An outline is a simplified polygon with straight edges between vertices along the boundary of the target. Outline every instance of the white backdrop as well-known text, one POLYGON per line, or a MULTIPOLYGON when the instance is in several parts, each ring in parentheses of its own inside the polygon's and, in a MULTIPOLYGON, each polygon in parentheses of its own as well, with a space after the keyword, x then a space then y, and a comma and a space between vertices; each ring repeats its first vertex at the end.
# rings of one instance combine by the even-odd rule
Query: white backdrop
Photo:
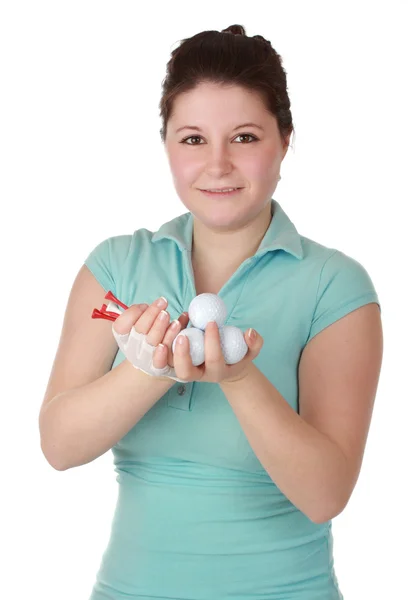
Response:
POLYGON ((1 536, 2 555, 0 596, 9 600, 38 597, 42 600, 87 600, 108 538, 117 492, 111 452, 82 467, 58 473, 47 462, 40 449, 38 414, 59 340, 65 309, 72 283, 89 252, 103 239, 145 227, 154 232, 161 224, 186 211, 174 189, 160 135, 159 99, 167 61, 180 40, 207 29, 220 30, 235 23, 244 25, 248 35, 262 34, 281 55, 287 75, 296 135, 282 165, 282 178, 274 195, 302 235, 345 252, 362 263, 372 277, 382 305, 385 349, 380 382, 361 475, 347 508, 333 521, 335 568, 345 600, 404 597, 406 590, 406 520, 407 394, 405 382, 407 329, 405 288, 406 214, 407 61, 406 2, 350 2, 206 2, 202 7, 190 2, 150 3, 73 0, 69 2, 15 0, 0 7, 0 148, 1 248, 3 315, 2 377, 1 536))

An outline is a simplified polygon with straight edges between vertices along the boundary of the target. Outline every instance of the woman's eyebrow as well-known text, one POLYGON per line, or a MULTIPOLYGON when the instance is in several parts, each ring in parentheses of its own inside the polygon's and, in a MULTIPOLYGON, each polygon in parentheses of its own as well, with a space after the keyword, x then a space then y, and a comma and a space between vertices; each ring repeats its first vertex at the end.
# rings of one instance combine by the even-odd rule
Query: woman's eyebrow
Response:
MULTIPOLYGON (((242 127, 246 127, 250 126, 255 127, 263 131, 265 130, 261 127, 261 126, 254 123, 249 122, 240 125, 234 128, 233 131, 234 131, 242 127)), ((198 131, 202 131, 202 129, 197 126, 186 125, 181 127, 176 130, 176 133, 184 129, 192 129, 198 131)))

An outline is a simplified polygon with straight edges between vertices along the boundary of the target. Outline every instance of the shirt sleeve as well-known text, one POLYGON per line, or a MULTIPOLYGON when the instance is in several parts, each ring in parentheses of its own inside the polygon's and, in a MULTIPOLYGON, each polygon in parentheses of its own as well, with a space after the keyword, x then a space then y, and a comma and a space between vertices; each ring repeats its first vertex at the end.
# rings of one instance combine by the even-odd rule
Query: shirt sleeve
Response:
POLYGON ((84 263, 92 273, 106 292, 111 291, 116 297, 124 264, 128 255, 132 239, 132 235, 121 235, 108 238, 99 243, 90 253, 85 260, 84 263))
POLYGON ((322 330, 347 314, 368 303, 376 303, 381 308, 377 293, 373 283, 366 269, 356 260, 336 249, 324 262, 321 272, 317 292, 315 309, 308 338, 306 343, 322 330))

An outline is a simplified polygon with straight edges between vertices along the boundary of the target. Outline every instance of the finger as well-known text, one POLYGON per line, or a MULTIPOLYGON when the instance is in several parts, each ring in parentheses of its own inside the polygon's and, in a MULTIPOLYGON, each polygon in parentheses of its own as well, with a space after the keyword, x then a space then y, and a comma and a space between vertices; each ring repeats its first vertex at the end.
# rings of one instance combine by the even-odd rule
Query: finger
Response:
POLYGON ((162 343, 166 346, 167 350, 167 357, 168 363, 172 368, 174 365, 172 347, 173 342, 175 338, 182 329, 182 325, 180 320, 174 320, 167 330, 163 339, 162 343))
POLYGON ((192 363, 190 352, 189 340, 187 336, 180 334, 176 342, 174 356, 173 354, 174 366, 178 378, 185 380, 193 379, 196 368, 192 363))
POLYGON ((251 338, 250 335, 251 329, 249 329, 245 332, 244 337, 245 341, 248 347, 248 352, 242 360, 251 361, 258 355, 264 343, 263 337, 256 331, 252 330, 255 335, 251 338))
POLYGON ((159 368, 163 368, 167 363, 170 367, 174 367, 172 345, 175 338, 181 330, 186 327, 188 320, 188 314, 183 313, 180 317, 172 322, 167 328, 165 334, 160 344, 160 340, 153 344, 158 346, 155 353, 157 364, 154 361, 153 364, 159 368))
POLYGON ((155 368, 161 369, 165 367, 167 363, 167 361, 168 349, 166 345, 162 344, 158 344, 154 351, 152 363, 155 368))
POLYGON ((175 320, 170 324, 162 341, 168 348, 167 358, 169 366, 174 367, 174 363, 172 347, 175 338, 181 330, 186 328, 188 323, 189 319, 188 313, 184 312, 175 320))
POLYGON ((187 327, 189 321, 189 317, 188 312, 184 312, 178 317, 178 321, 182 324, 181 325, 182 330, 183 328, 187 327))
POLYGON ((205 349, 205 362, 207 374, 213 381, 217 381, 223 374, 225 367, 225 360, 222 352, 218 327, 215 322, 211 322, 206 326, 204 339, 205 349))
POLYGON ((169 324, 170 316, 168 312, 164 310, 161 310, 155 320, 146 337, 147 342, 153 346, 157 346, 162 341, 167 329, 169 324))
POLYGON ((135 321, 139 319, 148 308, 148 304, 142 303, 144 304, 136 304, 131 306, 127 309, 116 318, 113 325, 114 330, 119 334, 125 334, 129 333, 135 321))
POLYGON ((138 320, 134 325, 136 332, 144 334, 148 334, 150 330, 161 310, 165 309, 167 305, 167 300, 161 297, 154 301, 138 320))

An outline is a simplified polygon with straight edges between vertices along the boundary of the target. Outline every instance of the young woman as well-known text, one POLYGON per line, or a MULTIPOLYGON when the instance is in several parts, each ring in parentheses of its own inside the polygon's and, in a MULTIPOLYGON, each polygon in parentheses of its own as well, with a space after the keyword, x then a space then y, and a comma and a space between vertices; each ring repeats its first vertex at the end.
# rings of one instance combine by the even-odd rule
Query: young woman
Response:
POLYGON ((379 300, 366 269, 352 257, 300 235, 280 204, 272 198, 293 129, 285 72, 279 55, 262 36, 247 37, 243 27, 234 25, 223 31, 206 31, 184 41, 171 55, 161 101, 162 135, 176 190, 187 212, 164 224, 154 233, 144 228, 104 240, 90 253, 75 279, 68 303, 61 338, 40 414, 41 443, 44 454, 52 466, 60 470, 86 464, 112 448, 119 492, 109 543, 103 555, 90 600, 227 600, 338 600, 343 598, 334 572, 331 520, 344 509, 356 484, 362 461, 382 362, 382 330, 379 300), (242 329, 249 352, 238 364, 224 364, 217 325, 209 324, 205 331, 205 364, 196 367, 191 363, 188 340, 171 351, 174 337, 188 325, 188 307, 194 296, 206 292, 218 294, 227 306, 227 323, 242 329), (153 364, 156 368, 174 367, 178 379, 150 374, 135 368, 118 348, 111 329, 126 335, 133 327, 155 348, 153 364), (128 307, 114 322, 89 317, 109 290, 128 307))

